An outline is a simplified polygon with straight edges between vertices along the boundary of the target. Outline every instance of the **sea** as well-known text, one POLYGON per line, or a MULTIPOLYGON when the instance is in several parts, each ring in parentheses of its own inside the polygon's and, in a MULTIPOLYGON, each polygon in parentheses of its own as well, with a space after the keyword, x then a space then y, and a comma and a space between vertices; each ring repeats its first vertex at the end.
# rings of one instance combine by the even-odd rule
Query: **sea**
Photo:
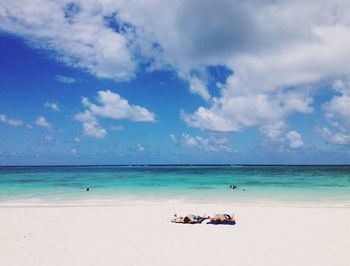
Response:
POLYGON ((288 165, 105 165, 95 166, 0 166, 0 203, 15 202, 89 202, 147 200, 155 202, 160 201, 207 202, 256 203, 277 202, 281 203, 285 202, 294 203, 302 202, 315 203, 341 203, 350 204, 350 166, 306 165, 302 166, 288 165))

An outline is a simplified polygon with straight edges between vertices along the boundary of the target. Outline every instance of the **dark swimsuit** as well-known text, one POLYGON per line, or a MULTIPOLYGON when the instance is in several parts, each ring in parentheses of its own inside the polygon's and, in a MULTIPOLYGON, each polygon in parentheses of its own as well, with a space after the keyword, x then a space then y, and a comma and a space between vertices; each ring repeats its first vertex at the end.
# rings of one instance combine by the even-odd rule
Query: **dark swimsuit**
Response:
POLYGON ((193 220, 191 221, 189 217, 188 219, 187 215, 184 219, 184 223, 191 223, 189 222, 196 223, 201 223, 207 218, 200 217, 202 216, 192 214, 192 216, 193 220))

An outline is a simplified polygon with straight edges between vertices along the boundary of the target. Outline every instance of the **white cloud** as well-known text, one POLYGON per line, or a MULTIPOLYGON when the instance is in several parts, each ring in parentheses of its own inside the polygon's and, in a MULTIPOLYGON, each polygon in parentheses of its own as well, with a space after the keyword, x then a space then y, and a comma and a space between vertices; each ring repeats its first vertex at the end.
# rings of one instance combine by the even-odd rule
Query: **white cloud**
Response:
POLYGON ((350 123, 350 95, 343 95, 339 96, 336 96, 332 98, 332 100, 324 105, 324 108, 326 112, 326 116, 329 118, 334 118, 338 117, 343 119, 350 123))
POLYGON ((55 58, 71 66, 85 69, 96 76, 104 78, 123 79, 127 79, 132 76, 136 66, 132 59, 132 55, 128 48, 128 40, 125 35, 114 31, 108 27, 104 17, 110 16, 117 10, 104 10, 104 6, 109 4, 98 1, 83 1, 76 3, 65 1, 25 0, 18 1, 2 1, 1 5, 0 14, 1 22, 0 29, 23 37, 33 46, 42 49, 50 50, 55 52, 55 58))
POLYGON ((189 79, 189 88, 191 93, 200 95, 204 100, 208 101, 211 97, 206 86, 203 82, 203 81, 198 78, 199 77, 194 76, 189 79))
POLYGON ((137 144, 137 150, 140 152, 144 152, 145 151, 145 147, 143 145, 139 144, 137 144))
POLYGON ((339 79, 334 81, 333 88, 336 92, 343 94, 348 95, 350 94, 350 79, 348 78, 349 79, 341 80, 339 79))
POLYGON ((340 145, 345 145, 350 143, 350 82, 350 78, 340 80, 336 80, 333 85, 333 89, 337 94, 328 102, 323 105, 323 109, 328 123, 333 129, 333 130, 327 127, 319 128, 317 129, 320 134, 328 143, 340 145))
POLYGON ((345 121, 350 125, 350 79, 345 79, 347 80, 336 80, 333 85, 333 89, 338 93, 341 95, 335 96, 333 97, 330 102, 325 103, 323 106, 327 119, 328 118, 337 120, 338 119, 345 121))
POLYGON ((273 142, 274 143, 282 143, 284 140, 284 135, 286 128, 286 126, 284 122, 278 121, 280 122, 274 123, 276 124, 271 124, 263 126, 260 129, 261 134, 269 140, 273 142))
POLYGON ((45 107, 49 108, 54 111, 59 112, 60 110, 60 108, 58 104, 59 103, 47 102, 45 103, 45 107))
POLYGON ((4 114, 0 114, 0 122, 2 122, 12 126, 19 126, 23 125, 23 121, 9 118, 5 115, 4 114))
POLYGON ((318 129, 318 130, 321 136, 329 143, 339 145, 345 145, 350 144, 350 135, 348 134, 343 133, 339 132, 333 133, 329 128, 325 127, 321 128, 318 129))
POLYGON ((187 134, 183 133, 179 139, 177 139, 175 135, 171 133, 170 137, 172 140, 174 144, 176 144, 180 143, 183 147, 194 148, 208 152, 220 152, 222 151, 227 152, 231 152, 231 148, 229 146, 229 142, 227 138, 213 136, 207 137, 209 138, 204 138, 200 136, 194 136, 187 134))
POLYGON ((122 98, 119 94, 107 90, 105 91, 98 91, 97 101, 101 105, 92 104, 87 98, 83 98, 82 103, 94 116, 98 116, 107 118, 118 119, 124 119, 133 121, 144 122, 155 122, 155 114, 149 111, 145 108, 138 105, 130 105, 126 99, 122 98))
MULTIPOLYGON (((181 118, 185 121, 187 125, 198 128, 213 131, 220 131, 224 132, 231 131, 236 131, 240 130, 240 127, 235 120, 228 119, 214 112, 203 107, 199 107, 194 114, 188 114, 182 111, 181 114, 181 118)), ((214 105, 213 110, 217 109, 214 105)))
POLYGON ((44 127, 51 130, 52 129, 52 125, 47 121, 45 117, 41 116, 40 116, 35 120, 35 124, 39 126, 44 127))
POLYGON ((105 129, 100 126, 97 122, 93 121, 89 122, 84 122, 83 125, 84 132, 86 136, 94 137, 99 138, 103 138, 106 136, 107 132, 105 129))
POLYGON ((76 82, 76 79, 72 77, 68 76, 58 75, 57 74, 55 78, 58 82, 59 81, 63 83, 71 84, 76 82))
POLYGON ((269 144, 279 145, 277 147, 282 151, 284 151, 284 147, 287 146, 294 149, 297 148, 304 146, 304 141, 303 143, 302 137, 299 133, 293 130, 287 132, 288 127, 287 126, 283 121, 279 121, 278 123, 265 125, 260 127, 260 132, 263 137, 264 142, 268 141, 269 144))
POLYGON ((75 117, 75 120, 81 122, 83 126, 84 134, 87 136, 98 138, 103 138, 106 136, 107 132, 104 128, 101 127, 97 120, 95 116, 90 113, 92 112, 86 111, 82 113, 78 113, 75 117))
POLYGON ((75 116, 75 120, 80 121, 83 125, 85 135, 93 137, 101 138, 105 137, 107 133, 106 129, 102 128, 98 122, 98 118, 122 119, 140 122, 155 122, 155 114, 149 111, 145 108, 138 105, 130 105, 126 99, 122 98, 119 94, 107 90, 98 92, 97 101, 99 105, 90 102, 88 98, 82 98, 82 104, 87 108, 83 113, 79 113, 75 116))
POLYGON ((304 144, 304 143, 301 136, 298 132, 294 131, 289 131, 286 135, 286 136, 289 141, 289 147, 292 148, 299 148, 305 145, 304 144))
POLYGON ((238 93, 231 95, 233 91, 232 87, 229 85, 223 89, 223 96, 218 99, 214 99, 213 104, 210 108, 200 107, 192 114, 182 113, 181 117, 189 126, 212 131, 220 131, 224 132, 235 131, 239 131, 244 127, 260 125, 264 126, 273 124, 282 123, 286 116, 295 112, 309 113, 313 111, 310 105, 313 100, 300 92, 282 92, 277 95, 261 94, 254 93, 242 95, 238 93))

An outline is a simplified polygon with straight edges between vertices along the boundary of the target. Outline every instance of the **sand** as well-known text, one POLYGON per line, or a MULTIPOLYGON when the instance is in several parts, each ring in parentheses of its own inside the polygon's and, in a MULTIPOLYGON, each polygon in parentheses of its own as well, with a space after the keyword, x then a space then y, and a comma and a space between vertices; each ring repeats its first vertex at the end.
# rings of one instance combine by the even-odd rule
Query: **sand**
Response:
POLYGON ((17 265, 35 266, 48 265, 150 265, 154 266, 181 265, 287 265, 347 266, 350 261, 350 208, 333 206, 305 206, 301 204, 297 206, 213 204, 163 202, 159 203, 133 202, 112 204, 38 204, 34 206, 20 204, 0 205, 0 265, 8 266, 17 265), (218 212, 232 212, 236 214, 237 224, 233 226, 227 225, 209 225, 205 224, 193 225, 174 224, 169 222, 174 212, 181 214, 193 213, 204 214, 212 214, 218 212))

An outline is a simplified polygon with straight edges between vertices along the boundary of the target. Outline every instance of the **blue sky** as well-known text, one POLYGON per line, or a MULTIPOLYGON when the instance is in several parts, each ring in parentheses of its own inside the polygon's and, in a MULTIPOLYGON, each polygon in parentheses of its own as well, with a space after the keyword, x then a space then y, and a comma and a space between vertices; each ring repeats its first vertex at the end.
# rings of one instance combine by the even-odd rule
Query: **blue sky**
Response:
POLYGON ((119 164, 142 163, 274 163, 306 164, 329 163, 342 164, 350 162, 350 64, 348 59, 350 55, 350 7, 346 1, 323 2, 275 1, 218 1, 215 5, 210 1, 125 2, 121 1, 19 1, 0 1, 0 165, 56 164, 119 164))

